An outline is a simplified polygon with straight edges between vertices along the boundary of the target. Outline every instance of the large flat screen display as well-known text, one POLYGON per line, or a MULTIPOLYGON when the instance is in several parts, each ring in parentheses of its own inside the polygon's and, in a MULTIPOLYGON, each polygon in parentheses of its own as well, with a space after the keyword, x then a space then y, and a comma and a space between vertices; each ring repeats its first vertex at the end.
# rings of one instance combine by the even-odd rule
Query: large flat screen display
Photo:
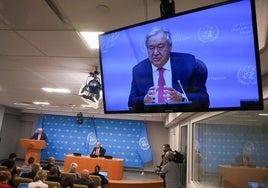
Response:
POLYGON ((253 0, 241 0, 237 1, 231 1, 180 13, 168 18, 161 18, 107 32, 99 36, 100 48, 100 59, 104 106, 104 113, 140 113, 163 112, 189 112, 235 110, 258 110, 263 109, 263 105, 259 55, 255 13, 255 5, 253 0))

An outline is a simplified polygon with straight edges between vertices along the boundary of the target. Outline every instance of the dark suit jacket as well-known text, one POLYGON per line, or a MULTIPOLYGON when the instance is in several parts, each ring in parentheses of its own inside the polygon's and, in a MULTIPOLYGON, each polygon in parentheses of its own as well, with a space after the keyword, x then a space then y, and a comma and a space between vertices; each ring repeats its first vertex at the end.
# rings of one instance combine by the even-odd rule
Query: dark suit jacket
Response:
MULTIPOLYGON (((47 135, 43 132, 42 133, 40 140, 44 140, 48 143, 47 135)), ((34 133, 34 135, 30 138, 33 139, 37 140, 38 138, 38 133, 34 133)))
MULTIPOLYGON (((107 150, 102 147, 100 147, 100 149, 99 153, 100 153, 99 157, 103 157, 105 155, 106 151, 107 150)), ((96 150, 96 147, 94 147, 91 153, 92 156, 96 150)))
MULTIPOLYGON (((179 85, 178 80, 180 80, 182 86, 189 100, 195 108, 207 109, 209 105, 209 96, 207 92, 206 86, 207 74, 207 69, 204 63, 199 60, 195 59, 194 55, 182 53, 175 53, 171 52, 170 55, 170 60, 172 72, 172 87, 178 91, 182 93, 182 91, 179 85)), ((132 80, 131 89, 129 97, 128 106, 134 108, 134 111, 143 111, 144 103, 144 98, 147 93, 148 89, 153 85, 153 80, 152 65, 148 58, 134 66, 132 73, 132 80)))

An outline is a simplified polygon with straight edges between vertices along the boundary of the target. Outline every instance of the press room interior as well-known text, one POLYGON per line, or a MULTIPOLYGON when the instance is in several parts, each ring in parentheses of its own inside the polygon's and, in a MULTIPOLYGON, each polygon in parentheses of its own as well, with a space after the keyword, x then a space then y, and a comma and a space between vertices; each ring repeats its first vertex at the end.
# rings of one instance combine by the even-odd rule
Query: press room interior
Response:
MULTIPOLYGON (((116 158, 124 158, 124 168, 153 173, 156 167, 161 162, 162 143, 169 143, 172 149, 182 152, 185 156, 185 180, 187 187, 203 187, 207 185, 219 187, 221 183, 221 170, 225 165, 238 166, 246 166, 239 158, 244 152, 250 157, 250 168, 267 170, 268 164, 268 111, 267 107, 268 85, 268 53, 267 49, 268 11, 268 2, 264 0, 255 0, 256 11, 261 92, 263 103, 263 109, 253 110, 215 110, 199 112, 121 113, 105 113, 102 89, 98 98, 90 99, 82 96, 81 91, 88 82, 93 79, 96 72, 99 79, 102 75, 98 49, 92 49, 85 42, 80 32, 90 30, 106 32, 162 17, 167 17, 181 12, 228 1, 218 0, 204 0, 203 2, 175 0, 173 9, 168 8, 165 12, 161 11, 160 0, 147 0, 135 1, 131 0, 110 2, 104 0, 83 2, 84 1, 46 0, 48 1, 34 0, 22 2, 18 0, 10 1, 0 1, 0 42, 0 80, 0 160, 6 159, 10 153, 15 152, 18 158, 23 160, 26 152, 21 146, 20 138, 30 138, 38 126, 43 128, 49 136, 49 147, 42 152, 42 162, 50 156, 54 156, 58 162, 63 163, 65 155, 77 152, 87 156, 94 145, 89 145, 88 134, 93 131, 96 137, 107 150, 107 154, 116 158), (137 143, 140 136, 146 136, 150 147, 149 154, 152 158, 147 158, 137 150, 137 143), (46 92, 41 89, 46 87, 70 89, 69 93, 60 93, 46 92), (76 121, 80 112, 82 116, 82 122, 76 121)), ((268 177, 260 175, 260 180, 265 181, 268 177)))

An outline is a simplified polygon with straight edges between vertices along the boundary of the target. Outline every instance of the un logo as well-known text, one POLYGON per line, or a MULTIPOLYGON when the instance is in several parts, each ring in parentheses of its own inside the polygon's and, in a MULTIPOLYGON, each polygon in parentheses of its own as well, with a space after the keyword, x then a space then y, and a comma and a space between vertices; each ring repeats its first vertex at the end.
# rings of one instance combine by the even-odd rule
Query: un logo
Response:
POLYGON ((214 41, 218 38, 219 34, 219 28, 215 25, 208 24, 204 26, 200 28, 199 28, 198 32, 198 36, 199 40, 205 43, 209 42, 213 42, 214 41))
POLYGON ((247 65, 249 66, 244 66, 239 69, 238 68, 237 77, 239 82, 244 85, 255 84, 257 83, 256 76, 256 71, 255 67, 251 66, 247 65))
POLYGON ((87 137, 87 140, 89 145, 94 145, 97 141, 95 133, 91 132, 90 131, 87 137))
POLYGON ((143 137, 139 139, 139 145, 142 150, 147 150, 151 147, 150 146, 146 138, 144 137, 143 137))

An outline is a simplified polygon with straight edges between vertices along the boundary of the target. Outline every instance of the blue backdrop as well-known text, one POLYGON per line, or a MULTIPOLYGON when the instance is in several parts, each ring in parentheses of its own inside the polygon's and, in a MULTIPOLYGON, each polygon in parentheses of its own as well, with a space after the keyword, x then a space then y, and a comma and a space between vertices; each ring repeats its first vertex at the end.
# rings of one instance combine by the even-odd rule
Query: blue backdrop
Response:
POLYGON ((66 154, 70 154, 77 152, 86 155, 90 154, 97 141, 100 141, 106 150, 106 155, 110 155, 116 158, 124 158, 124 167, 142 168, 144 164, 150 162, 152 159, 152 153, 147 134, 146 126, 144 121, 127 120, 105 119, 84 117, 83 125, 76 122, 76 116, 43 115, 39 119, 37 127, 43 127, 44 131, 48 137, 49 145, 46 149, 42 151, 42 159, 46 159, 51 156, 54 156, 56 160, 63 161, 66 154))

